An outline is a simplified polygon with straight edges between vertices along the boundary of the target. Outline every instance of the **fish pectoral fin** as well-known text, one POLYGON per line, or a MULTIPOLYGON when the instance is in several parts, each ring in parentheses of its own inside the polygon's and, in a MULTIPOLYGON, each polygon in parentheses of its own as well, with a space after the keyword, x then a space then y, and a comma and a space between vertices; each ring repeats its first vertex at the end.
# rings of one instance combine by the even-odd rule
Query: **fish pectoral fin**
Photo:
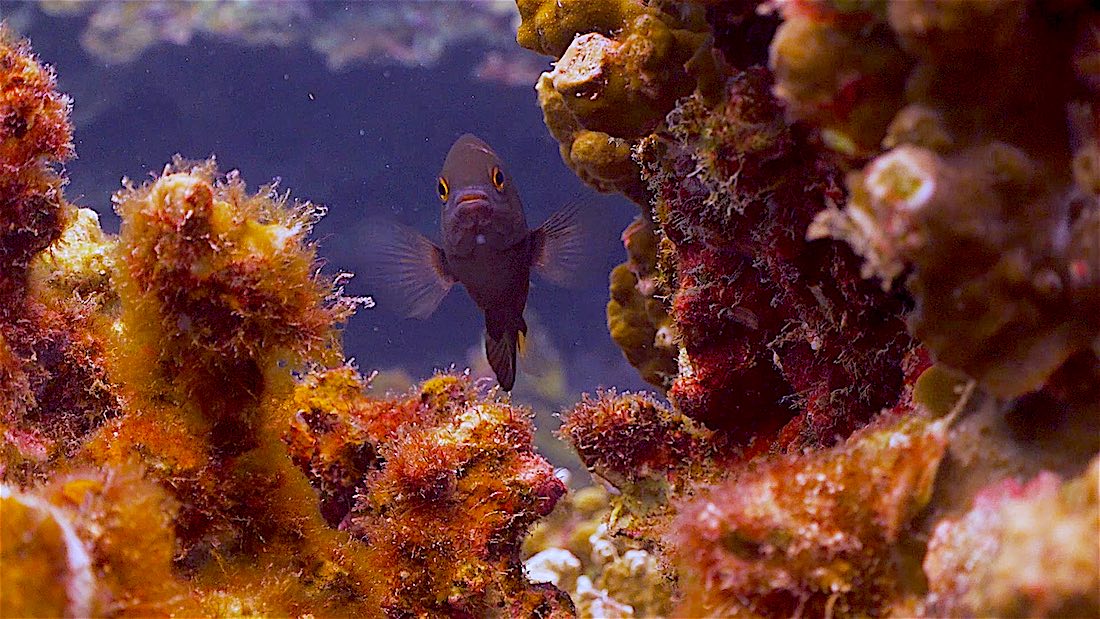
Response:
POLYGON ((531 232, 532 256, 532 266, 541 276, 554 283, 563 286, 574 286, 578 281, 578 276, 584 264, 588 261, 591 245, 586 217, 581 218, 585 210, 580 202, 573 201, 553 214, 538 228, 531 232))
POLYGON ((366 231, 362 237, 366 263, 365 278, 370 288, 370 292, 380 307, 387 307, 404 316, 423 319, 431 315, 457 280, 447 270, 444 252, 424 236, 412 229, 396 222, 383 220, 372 220, 367 223, 366 231))
POLYGON ((500 387, 505 391, 511 391, 514 385, 516 374, 517 332, 504 332, 499 339, 495 339, 486 331, 485 344, 486 357, 497 378, 500 387))

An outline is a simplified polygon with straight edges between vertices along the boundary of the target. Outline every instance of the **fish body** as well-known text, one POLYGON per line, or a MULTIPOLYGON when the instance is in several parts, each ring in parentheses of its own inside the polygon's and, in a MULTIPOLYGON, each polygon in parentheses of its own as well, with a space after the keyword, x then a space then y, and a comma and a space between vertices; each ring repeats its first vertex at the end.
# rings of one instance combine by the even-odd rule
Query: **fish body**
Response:
POLYGON ((373 283, 382 304, 387 302, 406 316, 424 318, 433 313, 454 283, 461 283, 485 316, 487 358, 502 388, 510 391, 515 381, 517 349, 528 329, 522 314, 526 306, 532 270, 537 270, 553 282, 564 283, 580 265, 583 232, 577 221, 577 209, 574 205, 557 212, 537 229, 529 229, 519 193, 499 157, 485 142, 468 133, 452 144, 437 180, 437 194, 441 202, 440 230, 441 244, 436 244, 405 226, 372 224, 365 243, 367 252, 372 254, 373 283))

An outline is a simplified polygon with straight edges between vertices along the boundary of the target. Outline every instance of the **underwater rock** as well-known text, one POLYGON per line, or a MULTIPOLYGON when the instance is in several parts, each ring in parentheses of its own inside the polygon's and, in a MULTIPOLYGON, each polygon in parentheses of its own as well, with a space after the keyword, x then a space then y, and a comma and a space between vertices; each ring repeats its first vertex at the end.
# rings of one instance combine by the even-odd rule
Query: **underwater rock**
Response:
POLYGON ((908 524, 927 503, 937 468, 946 446, 946 422, 931 420, 918 414, 884 419, 855 433, 841 446, 804 455, 790 455, 748 466, 684 507, 668 533, 681 578, 681 594, 676 616, 713 617, 868 616, 884 615, 903 590, 904 562, 897 559, 908 524))
MULTIPOLYGON (((864 276, 877 277, 886 288, 896 281, 912 293, 917 306, 908 319, 913 334, 943 363, 973 376, 983 388, 1004 398, 1040 390, 1056 370, 1077 354, 1094 354, 1100 330, 1100 204, 1095 187, 1100 102, 1093 80, 1098 11, 1086 3, 945 3, 893 0, 878 8, 858 5, 842 7, 823 2, 788 2, 781 5, 784 21, 772 45, 770 65, 777 75, 776 90, 790 116, 813 124, 838 159, 863 167, 846 178, 850 196, 844 209, 831 208, 818 215, 808 237, 845 239, 865 259, 864 276)), ((1100 381, 1094 373, 1079 380, 1100 381)))
POLYGON ((1100 459, 1094 459, 1082 477, 1065 482, 1049 472, 1040 474, 1025 484, 1013 477, 988 487, 976 496, 972 509, 960 518, 945 519, 936 526, 923 563, 930 590, 924 602, 923 616, 1084 617, 1100 614, 1100 524, 1097 495, 1100 484, 1100 459))

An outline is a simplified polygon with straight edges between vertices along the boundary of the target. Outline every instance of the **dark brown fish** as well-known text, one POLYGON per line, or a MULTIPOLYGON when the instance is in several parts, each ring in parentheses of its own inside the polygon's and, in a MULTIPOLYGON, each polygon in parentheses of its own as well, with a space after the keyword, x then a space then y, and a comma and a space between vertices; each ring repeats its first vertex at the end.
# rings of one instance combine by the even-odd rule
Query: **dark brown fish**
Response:
POLYGON ((486 330, 485 353, 502 389, 511 390, 515 379, 517 349, 528 329, 523 314, 527 299, 532 268, 554 283, 565 284, 582 262, 583 235, 575 204, 562 208, 537 229, 529 230, 519 194, 501 160, 485 142, 467 133, 452 145, 437 181, 437 193, 441 203, 441 244, 437 245, 412 229, 397 224, 373 222, 367 233, 365 250, 372 265, 368 276, 379 303, 410 317, 425 318, 432 313, 455 283, 461 283, 484 314, 486 330))

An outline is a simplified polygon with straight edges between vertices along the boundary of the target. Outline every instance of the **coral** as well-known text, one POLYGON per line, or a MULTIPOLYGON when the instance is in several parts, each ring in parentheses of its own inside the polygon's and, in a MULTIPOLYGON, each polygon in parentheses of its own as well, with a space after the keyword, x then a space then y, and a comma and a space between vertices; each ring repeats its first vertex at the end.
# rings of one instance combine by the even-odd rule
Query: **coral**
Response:
POLYGON ((1100 549, 1096 546, 1100 530, 1097 494, 1100 483, 1100 459, 1094 459, 1083 476, 1063 484, 1055 474, 1042 473, 1024 485, 1013 477, 991 486, 977 495, 972 509, 959 519, 943 519, 936 527, 923 563, 930 591, 924 603, 925 616, 982 616, 1025 617, 1096 616, 1100 611, 1100 549))
POLYGON ((511 37, 517 13, 513 0, 456 0, 433 3, 358 3, 337 7, 320 0, 292 0, 274 3, 252 0, 216 0, 198 3, 180 3, 163 0, 109 0, 93 4, 67 1, 38 0, 37 7, 46 14, 66 16, 81 23, 80 43, 86 52, 108 64, 136 63, 150 49, 159 44, 187 45, 202 37, 245 47, 307 47, 322 56, 330 71, 337 72, 362 64, 428 67, 441 62, 449 48, 457 44, 475 42, 492 48, 471 76, 481 80, 509 85, 529 84, 543 69, 532 61, 538 56, 516 49, 511 37))
POLYGON ((784 22, 772 43, 770 64, 777 77, 775 92, 786 103, 788 115, 815 125, 838 159, 867 164, 847 176, 848 198, 846 209, 831 208, 821 213, 809 231, 810 238, 831 237, 848 241, 864 258, 864 276, 877 276, 887 288, 897 279, 913 294, 916 307, 908 318, 912 333, 943 363, 974 377, 983 388, 1006 398, 1041 389, 1053 373, 1075 355, 1091 351, 1100 330, 1096 317, 1100 302, 1100 228, 1096 192, 1097 94, 1093 77, 1097 11, 1084 4, 1055 5, 911 2, 893 1, 876 8, 871 5, 842 8, 823 2, 784 3, 784 22))
POLYGON ((902 538, 910 521, 927 504, 938 464, 946 445, 946 423, 917 416, 891 417, 857 432, 839 447, 806 455, 787 456, 746 468, 685 507, 669 533, 681 577, 682 596, 676 616, 878 616, 891 606, 908 576, 894 555, 902 552, 902 538))
POLYGON ((73 472, 29 494, 10 491, 2 500, 5 517, 1 527, 5 541, 4 584, 5 616, 91 616, 114 615, 142 616, 167 610, 188 614, 198 612, 197 599, 190 594, 184 582, 171 570, 175 549, 171 526, 177 506, 160 486, 144 478, 140 469, 127 465, 118 469, 73 472), (61 540, 65 554, 59 558, 45 549, 61 540), (34 605, 46 603, 65 609, 61 612, 44 613, 34 605), (32 586, 15 584, 20 580, 33 578, 36 573, 41 579, 32 586), (46 576, 40 571, 61 569, 66 571, 46 576), (34 536, 25 536, 26 531, 36 531, 34 536), (21 546, 14 541, 22 535, 21 546))
POLYGON ((480 616, 498 607, 510 616, 572 616, 572 605, 564 594, 554 588, 529 585, 519 562, 520 544, 530 525, 549 513, 566 489, 548 463, 531 450, 533 431, 526 412, 495 400, 479 398, 469 378, 443 374, 430 380, 407 399, 378 403, 359 414, 360 422, 376 426, 372 433, 382 465, 371 472, 347 520, 347 530, 363 541, 380 576, 374 583, 382 610, 389 615, 417 615, 480 616))
POLYGON ((657 265, 657 239, 652 226, 644 219, 638 218, 623 232, 622 239, 628 253, 628 261, 614 268, 610 276, 610 299, 607 306, 607 322, 611 337, 622 350, 627 359, 639 372, 644 380, 663 390, 670 386, 678 371, 677 362, 678 347, 675 340, 674 327, 665 302, 663 288, 658 280, 657 265))
POLYGON ((372 594, 386 614, 478 616, 498 606, 515 616, 541 612, 546 616, 571 616, 571 604, 555 590, 529 586, 519 566, 519 546, 530 525, 549 512, 566 489, 547 462, 531 450, 533 431, 526 412, 497 401, 479 398, 469 377, 439 375, 404 397, 380 400, 367 397, 363 380, 349 367, 309 374, 286 404, 293 419, 285 438, 292 456, 320 493, 321 509, 330 524, 338 524, 364 543, 369 564, 376 573, 372 594))
POLYGON ((561 145, 562 158, 581 178, 600 191, 620 191, 640 204, 648 203, 645 185, 639 181, 637 166, 630 153, 636 140, 656 128, 678 99, 694 90, 696 77, 687 66, 706 40, 697 12, 675 14, 629 0, 601 3, 572 0, 561 2, 535 0, 518 2, 521 18, 518 40, 524 47, 560 58, 553 71, 543 73, 536 86, 548 129, 561 145))
POLYGON ((548 519, 536 526, 524 544, 524 552, 530 555, 523 564, 532 582, 549 582, 569 593, 580 617, 657 617, 670 615, 675 583, 657 555, 642 548, 638 543, 619 537, 612 537, 604 520, 609 516, 608 494, 600 488, 591 486, 577 490, 575 494, 562 501, 548 519))
POLYGON ((834 170, 817 159, 796 133, 784 124, 781 111, 769 92, 770 78, 758 68, 736 74, 728 83, 724 98, 710 105, 699 93, 682 101, 669 117, 667 130, 643 140, 638 155, 655 196, 655 216, 671 248, 661 256, 661 270, 670 275, 674 292, 671 311, 681 343, 680 374, 668 394, 680 411, 743 444, 756 437, 758 448, 824 445, 846 435, 897 401, 902 384, 902 361, 911 344, 901 319, 902 303, 861 282, 854 256, 840 244, 807 243, 800 237, 816 212, 837 195, 834 170))
MULTIPOLYGON (((5 28, 0 27, 0 374, 4 387, 0 393, 0 476, 9 481, 38 479, 53 461, 72 454, 83 437, 117 409, 115 399, 107 384, 104 363, 106 339, 100 314, 109 297, 77 285, 78 277, 69 282, 44 282, 39 264, 55 259, 57 246, 68 247, 68 258, 76 262, 105 247, 102 238, 89 238, 86 245, 75 240, 84 228, 83 215, 62 199, 63 180, 53 168, 73 155, 68 99, 56 91, 53 72, 36 61, 26 43, 14 40, 5 28)), ((102 273, 95 288, 102 290, 102 273)))
POLYGON ((643 394, 617 394, 610 390, 595 397, 587 396, 570 411, 559 433, 569 442, 592 471, 616 485, 641 481, 646 478, 660 478, 704 461, 713 447, 711 432, 694 424, 687 418, 643 394))

